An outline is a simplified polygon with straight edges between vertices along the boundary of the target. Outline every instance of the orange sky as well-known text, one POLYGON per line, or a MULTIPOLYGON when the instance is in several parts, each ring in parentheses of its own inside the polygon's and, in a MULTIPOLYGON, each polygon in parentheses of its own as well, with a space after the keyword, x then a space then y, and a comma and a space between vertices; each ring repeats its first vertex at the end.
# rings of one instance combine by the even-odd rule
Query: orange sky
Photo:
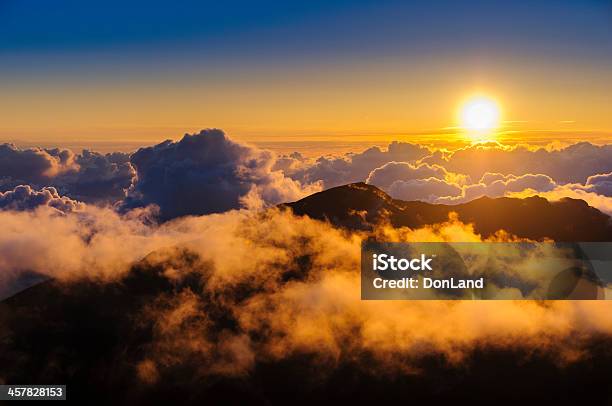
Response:
POLYGON ((414 139, 433 134, 450 140, 458 130, 447 128, 457 126, 456 109, 461 100, 474 91, 484 92, 498 100, 503 111, 501 132, 512 131, 509 135, 529 138, 528 133, 545 134, 553 140, 568 134, 575 137, 612 134, 612 123, 609 117, 612 95, 612 82, 608 65, 576 62, 555 67, 553 62, 498 58, 494 60, 446 59, 433 57, 416 60, 408 57, 355 63, 327 63, 259 68, 206 69, 199 67, 166 77, 162 72, 146 75, 109 69, 96 76, 59 74, 52 78, 35 76, 5 83, 0 98, 0 139, 7 141, 154 141, 171 138, 206 127, 221 127, 233 137, 250 141, 321 140, 378 140, 398 138, 414 139))

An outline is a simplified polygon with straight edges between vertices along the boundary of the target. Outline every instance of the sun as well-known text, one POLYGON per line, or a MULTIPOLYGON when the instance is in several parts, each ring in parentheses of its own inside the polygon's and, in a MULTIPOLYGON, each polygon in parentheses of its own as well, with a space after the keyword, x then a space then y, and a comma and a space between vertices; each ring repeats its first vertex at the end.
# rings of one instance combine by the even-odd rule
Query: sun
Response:
POLYGON ((494 100, 486 96, 479 95, 471 97, 464 102, 460 108, 459 113, 460 124, 462 128, 466 130, 471 138, 481 138, 492 135, 492 131, 499 127, 500 122, 501 112, 498 103, 494 100))

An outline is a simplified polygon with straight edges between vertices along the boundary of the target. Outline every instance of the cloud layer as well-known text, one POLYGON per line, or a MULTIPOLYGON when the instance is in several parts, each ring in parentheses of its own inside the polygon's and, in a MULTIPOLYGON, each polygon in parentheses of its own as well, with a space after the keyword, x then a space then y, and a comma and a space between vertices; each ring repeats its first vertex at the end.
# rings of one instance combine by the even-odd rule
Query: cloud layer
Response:
MULTIPOLYGON (((152 325, 152 337, 136 354, 134 374, 144 383, 154 384, 167 372, 185 365, 196 365, 196 376, 222 375, 245 376, 260 362, 281 361, 302 354, 308 354, 316 365, 332 370, 346 362, 360 360, 357 367, 396 373, 414 373, 420 359, 433 354, 452 364, 459 364, 479 348, 522 348, 549 353, 561 364, 569 363, 588 355, 589 338, 612 334, 611 305, 606 302, 557 302, 545 304, 534 302, 444 302, 360 301, 360 242, 369 236, 361 232, 351 233, 333 228, 330 224, 301 217, 276 209, 261 212, 233 211, 222 214, 182 218, 159 225, 148 225, 135 216, 121 216, 109 209, 88 208, 83 212, 58 216, 45 206, 30 212, 0 211, 0 220, 6 231, 0 235, 0 267, 5 285, 26 269, 60 279, 66 292, 78 281, 93 280, 102 285, 125 279, 133 262, 141 260, 140 269, 157 273, 175 288, 160 293, 135 315, 137 324, 152 325)), ((381 239, 397 241, 482 241, 471 226, 451 217, 446 223, 414 230, 392 228, 382 223, 372 233, 381 239)), ((513 240, 512 236, 499 234, 496 239, 513 240)))
MULTIPOLYGON (((98 236, 109 225, 120 226, 121 232, 133 230, 123 246, 137 257, 163 246, 183 241, 169 228, 150 228, 149 223, 160 219, 166 221, 184 216, 226 212, 239 208, 259 209, 278 203, 295 200, 318 190, 322 184, 338 180, 311 179, 312 183, 303 183, 288 176, 306 170, 313 177, 322 160, 310 163, 298 153, 277 160, 270 152, 232 141, 221 130, 205 130, 197 134, 187 135, 177 142, 167 141, 151 147, 140 149, 130 157, 124 154, 99 154, 86 151, 77 156, 66 150, 18 149, 9 145, 0 147, 4 180, 14 181, 60 183, 68 190, 77 190, 99 202, 110 198, 119 188, 116 179, 130 180, 132 184, 126 199, 121 200, 121 211, 88 205, 52 186, 36 188, 28 184, 16 186, 0 193, 0 209, 6 212, 26 211, 34 214, 22 214, 22 219, 29 219, 41 236, 48 231, 53 233, 43 238, 55 239, 55 230, 60 224, 76 237, 88 235, 84 247, 66 240, 65 245, 75 252, 99 252, 90 250, 92 244, 113 238, 89 238, 90 232, 98 236), (53 224, 43 223, 36 225, 43 213, 53 224), (55 217, 71 214, 61 221, 55 217)), ((561 183, 547 175, 529 173, 520 175, 486 172, 475 182, 468 174, 448 171, 444 166, 425 162, 433 157, 448 164, 458 152, 434 151, 410 144, 392 143, 386 151, 375 148, 343 158, 329 158, 326 162, 342 163, 349 170, 340 175, 342 179, 367 173, 366 181, 382 188, 396 198, 450 204, 465 202, 483 196, 495 197, 508 196, 526 197, 537 194, 553 200, 569 197, 583 199, 603 212, 612 213, 612 199, 609 195, 610 173, 596 174, 587 177, 584 183, 561 183)), ((5 256, 18 255, 25 270, 45 274, 46 259, 38 265, 30 263, 29 249, 24 245, 21 250, 7 251, 5 256)), ((115 256, 101 249, 104 258, 87 258, 88 267, 106 272, 116 268, 115 256)), ((469 147, 483 154, 524 154, 523 150, 494 145, 469 147)), ((600 147, 582 145, 578 148, 567 148, 561 153, 566 156, 574 151, 603 153, 600 147)), ((71 273, 84 265, 78 261, 74 264, 65 263, 58 267, 71 273)), ((4 217, 8 224, 18 218, 19 214, 6 213, 4 217)), ((123 266, 136 258, 121 252, 120 257, 127 255, 131 260, 119 261, 123 266)), ((15 267, 6 274, 18 272, 15 267)))
MULTIPOLYGON (((343 156, 322 156, 316 159, 308 159, 298 153, 277 157, 271 152, 233 141, 220 130, 211 129, 184 136, 180 141, 168 141, 139 150, 131 155, 121 153, 101 154, 89 151, 76 154, 68 150, 31 148, 23 150, 9 144, 0 145, 0 192, 10 192, 20 185, 29 186, 32 191, 52 186, 58 195, 72 200, 101 205, 115 205, 124 211, 139 207, 157 206, 160 220, 166 220, 186 215, 197 215, 222 212, 238 208, 260 208, 297 199, 322 189, 353 182, 364 181, 381 188, 395 198, 446 204, 461 203, 484 196, 494 197, 539 195, 551 199, 567 197, 579 198, 607 213, 612 213, 612 145, 597 146, 584 142, 558 149, 521 146, 510 147, 495 143, 477 144, 452 151, 443 150, 402 142, 393 142, 385 148, 373 147, 359 153, 350 153, 343 156)), ((29 206, 13 204, 14 210, 29 206)))

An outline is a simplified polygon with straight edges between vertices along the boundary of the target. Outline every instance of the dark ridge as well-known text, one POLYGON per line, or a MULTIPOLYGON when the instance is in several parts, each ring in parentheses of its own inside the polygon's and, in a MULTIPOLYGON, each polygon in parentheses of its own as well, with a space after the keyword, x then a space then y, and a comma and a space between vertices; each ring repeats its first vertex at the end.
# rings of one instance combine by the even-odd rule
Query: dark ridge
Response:
POLYGON ((377 223, 386 220, 396 227, 405 227, 416 228, 447 221, 450 213, 455 212, 461 221, 473 224, 476 232, 486 237, 490 236, 499 230, 504 230, 517 236, 536 240, 551 239, 557 241, 612 241, 612 224, 609 216, 590 206, 582 200, 566 198, 556 202, 551 202, 544 198, 536 196, 523 199, 517 198, 493 198, 483 197, 463 204, 453 205, 432 204, 418 201, 405 201, 393 199, 377 187, 363 183, 355 183, 322 191, 295 202, 282 205, 291 208, 295 214, 328 221, 337 226, 350 229, 369 230, 377 223))

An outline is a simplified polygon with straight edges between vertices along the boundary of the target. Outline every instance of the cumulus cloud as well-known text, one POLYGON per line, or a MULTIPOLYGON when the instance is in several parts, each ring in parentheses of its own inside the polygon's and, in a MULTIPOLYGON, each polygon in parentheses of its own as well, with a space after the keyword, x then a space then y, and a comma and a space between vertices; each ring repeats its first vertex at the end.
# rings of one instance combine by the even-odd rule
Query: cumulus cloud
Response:
POLYGON ((278 168, 282 170, 290 177, 305 183, 322 182, 323 186, 327 188, 349 183, 365 181, 371 171, 393 161, 400 162, 414 162, 432 153, 427 147, 415 144, 394 141, 384 150, 378 147, 372 147, 360 153, 350 153, 340 157, 321 156, 312 163, 300 155, 294 155, 283 157, 279 164, 278 168))
POLYGON ((612 172, 612 145, 597 146, 586 142, 581 142, 564 148, 551 150, 543 148, 534 149, 526 146, 508 147, 496 143, 478 144, 457 150, 449 154, 438 154, 427 157, 421 160, 426 163, 442 165, 448 170, 466 174, 477 180, 487 172, 521 175, 531 173, 548 175, 558 183, 585 183, 588 177, 595 174, 612 172))
POLYGON ((406 181, 420 179, 436 178, 460 185, 464 184, 470 180, 464 175, 449 172, 443 167, 438 165, 420 164, 415 165, 405 162, 390 162, 372 171, 368 176, 365 182, 386 190, 396 181, 406 181))
POLYGON ((606 196, 612 197, 612 172, 609 173, 593 175, 588 177, 585 186, 585 188, 595 193, 606 196))
MULTIPOLYGON (((612 173, 612 145, 594 145, 587 142, 582 142, 557 149, 547 148, 535 148, 528 146, 506 146, 496 142, 476 144, 452 151, 439 149, 433 150, 415 144, 392 142, 386 151, 376 147, 368 149, 361 153, 354 153, 339 157, 322 156, 312 161, 296 153, 279 159, 276 167, 291 177, 307 183, 321 181, 325 188, 353 182, 365 181, 376 170, 386 166, 386 172, 390 174, 392 169, 400 170, 408 164, 418 168, 420 164, 427 164, 431 167, 440 167, 450 173, 462 174, 465 178, 480 179, 487 173, 509 175, 541 174, 548 176, 559 184, 576 183, 585 184, 590 175, 612 173)), ((430 177, 445 179, 436 173, 429 176, 410 176, 397 180, 426 179, 430 177)), ((371 183, 387 189, 392 182, 371 183)))
POLYGON ((130 157, 137 171, 137 177, 123 206, 125 208, 141 207, 153 204, 160 208, 161 218, 165 220, 186 215, 194 215, 221 212, 242 207, 259 208, 272 204, 295 200, 319 190, 319 184, 311 184, 304 186, 300 182, 287 177, 279 170, 274 170, 275 158, 271 152, 232 141, 220 130, 211 129, 192 135, 186 134, 178 143, 169 140, 154 146, 140 149, 130 157))
POLYGON ((580 195, 598 203, 598 207, 607 207, 607 201, 598 196, 611 197, 612 146, 597 146, 584 142, 558 149, 532 148, 524 146, 510 147, 495 143, 477 144, 453 151, 435 150, 409 143, 393 142, 385 149, 374 147, 339 157, 325 156, 312 160, 296 153, 276 158, 272 153, 232 141, 219 130, 206 130, 176 142, 169 141, 137 151, 132 157, 124 153, 101 154, 85 150, 80 155, 64 149, 21 149, 9 144, 0 145, 0 191, 10 191, 20 185, 28 185, 37 190, 49 186, 55 188, 60 195, 86 203, 109 204, 121 201, 124 209, 143 207, 149 204, 158 205, 163 219, 189 214, 219 212, 239 207, 261 208, 267 205, 293 200, 321 189, 357 181, 366 181, 383 189, 396 198, 444 203, 460 203, 482 196, 497 197, 531 192, 559 196, 566 190, 570 196, 580 195), (139 166, 138 177, 133 166, 139 166), (130 186, 129 197, 123 201, 130 186))
MULTIPOLYGON (((404 200, 417 200, 439 204, 456 204, 465 203, 481 197, 497 198, 502 197, 515 197, 524 198, 534 196, 539 196, 555 201, 565 198, 571 198, 584 200, 590 205, 607 214, 612 215, 612 197, 605 195, 608 185, 608 175, 597 175, 589 178, 586 184, 559 184, 550 177, 543 174, 526 174, 518 176, 486 172, 477 183, 460 183, 464 178, 452 173, 450 177, 438 175, 420 179, 411 179, 410 175, 406 176, 407 180, 396 180, 390 184, 381 181, 383 189, 393 198, 404 200), (459 178, 459 182, 452 180, 459 178)), ((423 176, 430 175, 425 172, 423 176)), ((440 173, 449 173, 444 171, 440 173)))
POLYGON ((121 199, 125 196, 125 191, 130 185, 135 173, 130 163, 128 154, 120 153, 102 154, 86 150, 81 154, 75 154, 71 151, 66 149, 44 149, 38 148, 20 149, 11 144, 2 144, 0 148, 0 191, 6 191, 22 184, 26 184, 36 188, 51 186, 59 190, 61 194, 89 203, 111 203, 121 199))
POLYGON ((417 200, 440 204, 456 204, 465 203, 484 196, 492 198, 505 197, 515 197, 524 198, 534 196, 539 196, 555 201, 565 198, 571 198, 584 200, 590 205, 607 214, 612 215, 612 197, 605 196, 606 176, 595 177, 589 184, 559 184, 548 176, 543 174, 507 175, 496 173, 485 173, 477 183, 462 184, 436 177, 432 177, 424 179, 398 180, 385 189, 394 198, 405 200, 417 200))
POLYGON ((608 195, 610 184, 610 175, 606 174, 590 176, 585 184, 577 183, 559 183, 547 175, 530 173, 519 175, 485 172, 478 182, 471 183, 468 176, 446 171, 442 166, 424 164, 416 165, 392 162, 371 172, 368 182, 380 187, 388 193, 393 198, 403 200, 418 200, 430 203, 443 204, 456 204, 465 203, 484 196, 492 198, 503 197, 515 197, 524 198, 534 196, 539 196, 554 201, 566 198, 580 199, 599 210, 612 216, 612 197, 608 195))
POLYGON ((467 185, 463 187, 460 194, 443 196, 435 200, 436 202, 447 203, 461 203, 469 201, 482 196, 493 197, 501 197, 510 193, 521 192, 525 190, 531 190, 537 192, 547 192, 554 189, 558 186, 549 176, 541 174, 527 174, 519 176, 485 173, 478 183, 467 185))
POLYGON ((48 182, 51 179, 64 173, 77 170, 77 166, 74 154, 69 150, 51 149, 47 150, 38 148, 22 150, 11 144, 2 144, 0 147, 0 176, 2 184, 9 184, 14 182, 32 184, 39 184, 48 182))
POLYGON ((48 207, 63 213, 67 213, 81 209, 85 206, 82 203, 60 195, 54 187, 44 187, 38 191, 33 189, 28 185, 20 185, 9 191, 5 192, 0 192, 0 210, 14 210, 18 211, 27 210, 33 210, 39 207, 44 206, 48 207))
POLYGON ((75 155, 75 162, 78 166, 78 171, 68 172, 57 180, 60 189, 70 196, 83 201, 93 203, 112 203, 125 198, 125 192, 130 186, 135 175, 135 171, 130 162, 129 154, 117 152, 105 154, 84 150, 81 154, 75 155))
POLYGON ((394 198, 407 201, 416 200, 430 202, 435 201, 441 196, 456 196, 462 194, 462 189, 459 185, 434 177, 423 179, 399 180, 393 182, 387 189, 389 194, 394 198))

